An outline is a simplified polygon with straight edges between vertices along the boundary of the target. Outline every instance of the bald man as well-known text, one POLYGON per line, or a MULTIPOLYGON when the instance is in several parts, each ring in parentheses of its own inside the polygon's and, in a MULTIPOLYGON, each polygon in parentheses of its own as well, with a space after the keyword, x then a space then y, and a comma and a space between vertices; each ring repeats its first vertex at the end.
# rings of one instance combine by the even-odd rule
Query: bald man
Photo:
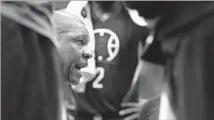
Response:
POLYGON ((78 85, 80 81, 80 78, 83 76, 81 71, 80 70, 80 69, 85 67, 88 65, 87 60, 93 56, 91 54, 86 47, 89 41, 89 34, 83 22, 76 16, 72 14, 61 11, 55 11, 54 14, 54 19, 56 23, 57 32, 58 36, 57 41, 55 41, 55 43, 59 52, 60 56, 62 60, 62 71, 63 77, 65 81, 63 85, 64 99, 64 103, 65 107, 63 106, 62 120, 63 119, 67 119, 67 113, 65 109, 66 107, 66 109, 71 107, 75 101, 72 92, 71 85, 74 86, 78 85))
POLYGON ((76 85, 80 82, 79 81, 82 76, 80 69, 85 67, 88 65, 87 60, 88 59, 92 57, 91 53, 87 50, 85 46, 87 45, 89 41, 89 37, 88 32, 84 24, 78 17, 71 14, 70 13, 62 12, 56 11, 58 12, 54 12, 54 18, 56 22, 57 30, 58 37, 56 43, 57 48, 62 59, 62 69, 64 80, 71 82, 72 85, 76 85))

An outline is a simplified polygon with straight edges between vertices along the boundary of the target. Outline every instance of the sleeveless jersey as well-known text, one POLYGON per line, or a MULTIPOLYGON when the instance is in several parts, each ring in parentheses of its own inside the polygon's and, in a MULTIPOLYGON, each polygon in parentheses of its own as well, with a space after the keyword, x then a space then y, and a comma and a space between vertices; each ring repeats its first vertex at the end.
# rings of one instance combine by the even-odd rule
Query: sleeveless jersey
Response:
MULTIPOLYGON (((145 40, 148 34, 148 29, 146 28, 135 25, 129 16, 128 12, 124 9, 117 15, 111 17, 111 18, 104 22, 94 19, 93 22, 95 41, 95 52, 96 68, 98 72, 97 76, 91 81, 86 84, 86 88, 84 93, 75 93, 77 107, 77 111, 87 112, 93 114, 102 114, 116 112, 121 109, 121 103, 124 97, 130 88, 130 87, 138 61, 138 48, 139 40, 145 40)), ((136 92, 133 96, 133 101, 136 101, 138 93, 136 92)))

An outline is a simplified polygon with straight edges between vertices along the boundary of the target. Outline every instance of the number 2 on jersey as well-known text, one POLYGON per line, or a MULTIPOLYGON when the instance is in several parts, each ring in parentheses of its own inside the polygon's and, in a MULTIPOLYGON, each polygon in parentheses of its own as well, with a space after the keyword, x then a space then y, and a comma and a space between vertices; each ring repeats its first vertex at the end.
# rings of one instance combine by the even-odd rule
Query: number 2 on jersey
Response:
POLYGON ((96 89, 102 89, 103 88, 103 84, 99 82, 101 82, 101 81, 104 77, 105 71, 103 67, 97 67, 96 69, 96 73, 100 73, 99 74, 92 84, 92 87, 96 89))

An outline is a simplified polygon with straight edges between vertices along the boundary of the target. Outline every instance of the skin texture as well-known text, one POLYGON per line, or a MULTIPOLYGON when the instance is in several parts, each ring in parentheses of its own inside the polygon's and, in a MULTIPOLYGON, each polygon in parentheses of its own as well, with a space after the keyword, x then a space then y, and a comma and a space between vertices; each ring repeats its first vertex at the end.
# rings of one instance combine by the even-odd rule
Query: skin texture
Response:
POLYGON ((56 24, 57 29, 58 37, 56 42, 58 50, 62 60, 62 66, 63 76, 65 80, 71 82, 71 84, 75 85, 79 84, 80 79, 82 76, 80 69, 85 67, 88 65, 87 60, 92 57, 92 54, 87 50, 86 45, 87 45, 89 41, 89 37, 88 32, 83 22, 77 17, 69 13, 63 12, 64 11, 54 12, 54 17, 56 24))

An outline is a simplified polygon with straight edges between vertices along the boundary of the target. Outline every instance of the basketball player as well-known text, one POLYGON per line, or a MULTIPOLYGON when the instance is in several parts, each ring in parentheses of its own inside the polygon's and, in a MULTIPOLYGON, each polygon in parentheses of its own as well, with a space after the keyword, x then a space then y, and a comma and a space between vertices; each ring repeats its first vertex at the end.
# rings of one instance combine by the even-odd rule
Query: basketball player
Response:
MULTIPOLYGON (((140 41, 145 41, 146 38, 149 32, 147 28, 141 26, 143 23, 136 24, 136 21, 133 22, 132 17, 133 17, 124 7, 121 2, 117 1, 111 2, 113 1, 103 2, 94 1, 85 4, 87 5, 72 5, 72 1, 65 10, 70 12, 79 10, 77 7, 81 7, 80 8, 79 15, 84 17, 85 21, 94 33, 90 37, 94 38, 94 44, 88 44, 91 45, 91 49, 95 54, 96 76, 89 81, 79 89, 78 88, 74 89, 75 93, 76 101, 76 109, 74 113, 75 120, 82 120, 105 119, 113 119, 118 120, 122 119, 128 115, 120 116, 119 112, 122 108, 121 104, 129 89, 133 78, 138 61, 138 46, 140 41)), ((130 100, 130 102, 134 102, 138 103, 138 93, 135 91, 130 100)), ((89 41, 93 43, 93 40, 89 41)), ((73 3, 77 3, 76 1, 73 3)))

